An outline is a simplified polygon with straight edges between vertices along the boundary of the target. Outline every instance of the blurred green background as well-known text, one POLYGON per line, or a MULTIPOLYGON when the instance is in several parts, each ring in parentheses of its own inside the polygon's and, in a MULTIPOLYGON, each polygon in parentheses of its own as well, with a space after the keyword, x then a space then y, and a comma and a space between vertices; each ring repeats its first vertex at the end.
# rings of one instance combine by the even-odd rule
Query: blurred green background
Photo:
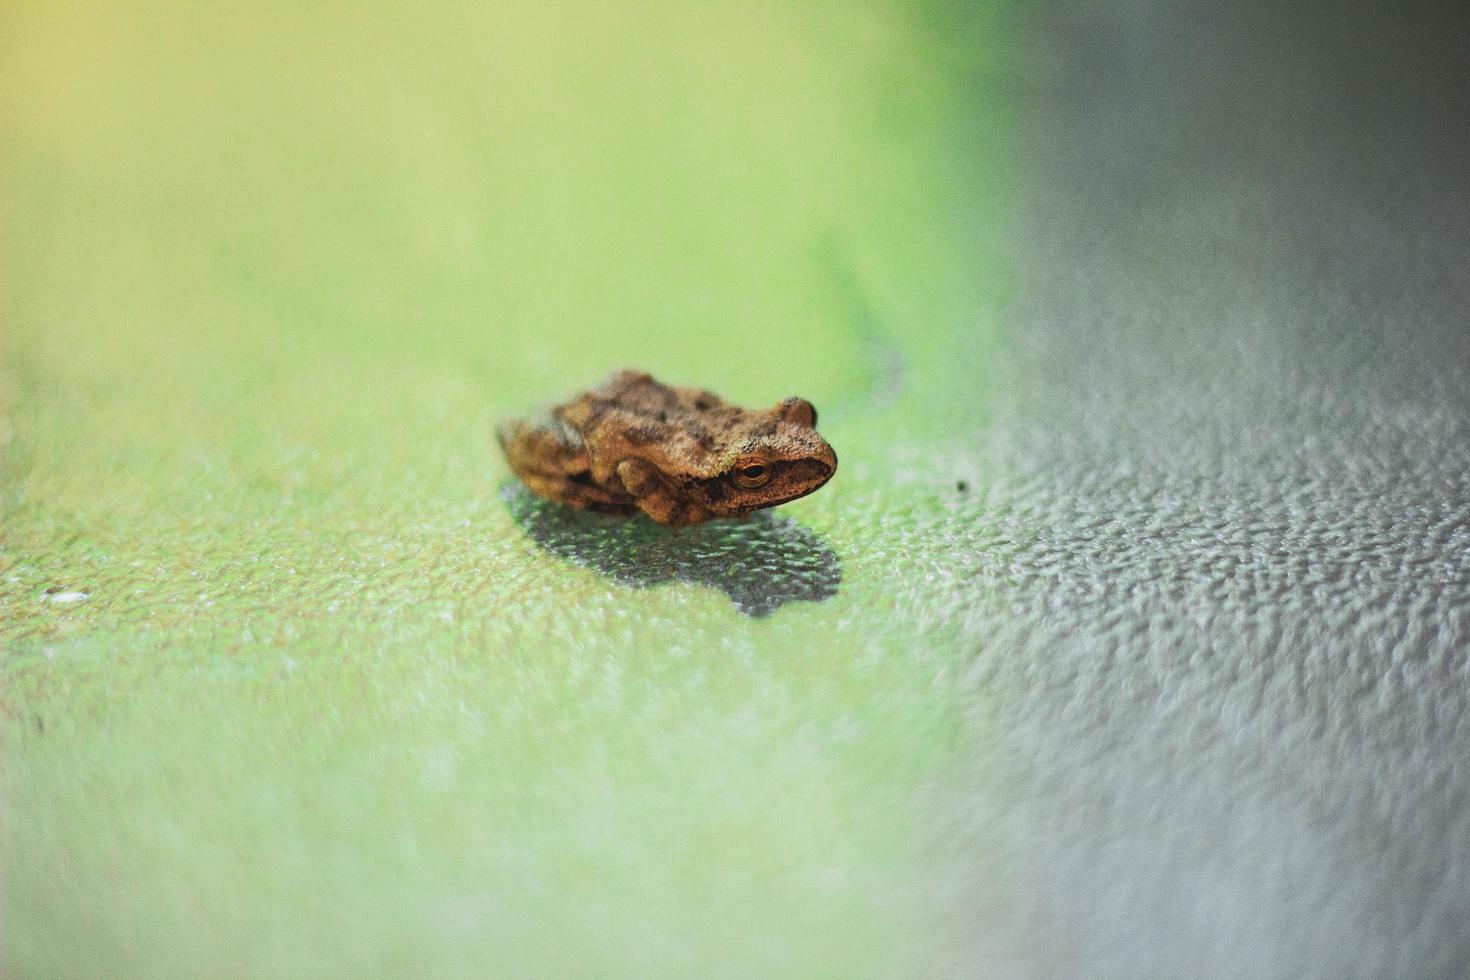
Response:
MULTIPOLYGON (((12 1, 4 6, 0 86, 0 856, 4 888, 0 972, 7 976, 901 976, 931 972, 960 929, 929 835, 948 804, 947 774, 964 760, 949 669, 958 650, 933 610, 947 598, 927 573, 949 536, 980 533, 954 513, 967 433, 985 420, 1004 304, 1021 20, 1014 3, 173 4, 12 1), (497 492, 507 475, 489 436, 496 419, 575 391, 626 365, 757 405, 796 393, 815 401, 843 467, 825 490, 781 512, 841 565, 837 594, 748 617, 717 588, 680 580, 640 589, 537 544, 497 492)), ((770 525, 716 532, 729 562, 767 570, 770 525)))

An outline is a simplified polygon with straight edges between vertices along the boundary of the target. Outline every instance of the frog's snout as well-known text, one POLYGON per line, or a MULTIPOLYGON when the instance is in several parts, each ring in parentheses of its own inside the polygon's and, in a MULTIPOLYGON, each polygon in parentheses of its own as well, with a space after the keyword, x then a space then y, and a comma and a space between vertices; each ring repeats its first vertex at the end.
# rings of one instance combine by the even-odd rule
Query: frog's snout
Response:
POLYGON ((814 459, 826 469, 826 474, 825 479, 829 479, 834 474, 837 467, 837 457, 830 445, 827 445, 814 459))

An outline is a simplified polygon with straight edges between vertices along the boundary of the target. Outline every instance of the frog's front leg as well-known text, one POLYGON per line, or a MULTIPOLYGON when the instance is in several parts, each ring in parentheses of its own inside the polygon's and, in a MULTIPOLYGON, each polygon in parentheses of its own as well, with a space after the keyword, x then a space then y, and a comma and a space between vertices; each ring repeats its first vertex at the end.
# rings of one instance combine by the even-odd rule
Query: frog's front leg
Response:
POLYGON ((620 462, 615 471, 625 491, 633 497, 637 506, 654 521, 665 526, 683 526, 708 520, 710 513, 702 507, 683 499, 673 491, 654 467, 642 460, 629 458, 620 462))

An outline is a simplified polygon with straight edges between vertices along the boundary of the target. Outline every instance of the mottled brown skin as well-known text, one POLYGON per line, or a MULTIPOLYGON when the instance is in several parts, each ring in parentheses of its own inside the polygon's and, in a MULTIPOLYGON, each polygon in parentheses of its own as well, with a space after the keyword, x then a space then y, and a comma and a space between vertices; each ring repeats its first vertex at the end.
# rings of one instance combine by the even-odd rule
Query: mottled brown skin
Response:
POLYGON ((539 419, 506 421, 498 429, 499 442, 512 469, 533 493, 577 508, 627 516, 640 510, 662 525, 684 526, 783 504, 817 490, 831 478, 837 463, 834 451, 815 430, 816 410, 805 399, 789 398, 770 409, 750 410, 732 406, 703 389, 665 386, 644 373, 622 371, 539 419))

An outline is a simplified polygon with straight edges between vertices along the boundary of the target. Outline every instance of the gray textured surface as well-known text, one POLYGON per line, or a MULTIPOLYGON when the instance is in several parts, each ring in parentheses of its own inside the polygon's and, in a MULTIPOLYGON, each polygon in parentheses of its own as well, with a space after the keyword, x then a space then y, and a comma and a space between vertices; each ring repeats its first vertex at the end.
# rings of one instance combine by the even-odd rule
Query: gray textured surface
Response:
POLYGON ((956 957, 1024 976, 1155 977, 1445 977, 1470 975, 1470 477, 1470 152, 1464 18, 1428 8, 1301 7, 1287 19, 1272 4, 1065 4, 1042 20, 1049 63, 1029 157, 1033 181, 1024 230, 1028 253, 1006 386, 1020 395, 1002 410, 986 447, 993 475, 971 569, 998 597, 990 615, 965 623, 977 635, 975 739, 989 739, 977 780, 995 812, 959 861, 972 871, 974 949, 956 957))

